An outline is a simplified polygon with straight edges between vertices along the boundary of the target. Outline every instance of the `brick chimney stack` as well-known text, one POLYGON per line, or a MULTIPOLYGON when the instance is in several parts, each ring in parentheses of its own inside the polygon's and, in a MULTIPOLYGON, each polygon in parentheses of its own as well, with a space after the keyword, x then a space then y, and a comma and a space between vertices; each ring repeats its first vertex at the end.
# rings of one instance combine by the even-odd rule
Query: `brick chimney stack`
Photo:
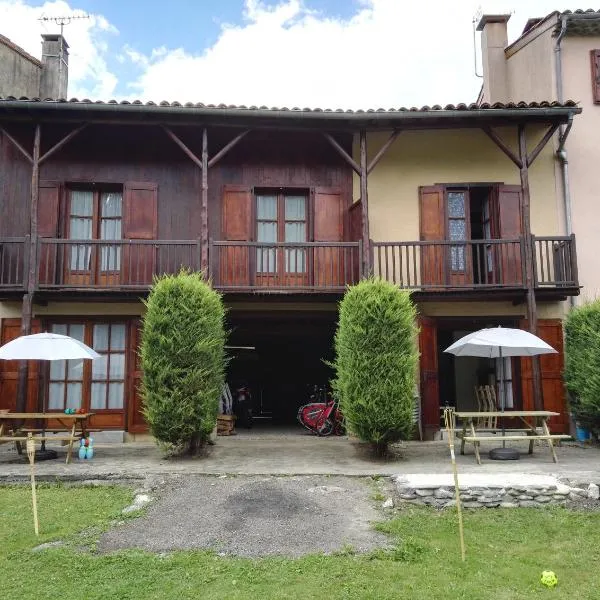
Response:
POLYGON ((58 34, 42 34, 42 66, 40 84, 40 98, 44 99, 47 98, 58 99, 67 97, 68 79, 68 44, 62 35, 58 34))
POLYGON ((483 81, 483 101, 492 103, 509 101, 509 96, 507 72, 507 63, 504 51, 508 44, 507 24, 511 15, 505 14, 501 15, 483 15, 477 26, 477 30, 482 32, 481 42, 482 46, 483 81))

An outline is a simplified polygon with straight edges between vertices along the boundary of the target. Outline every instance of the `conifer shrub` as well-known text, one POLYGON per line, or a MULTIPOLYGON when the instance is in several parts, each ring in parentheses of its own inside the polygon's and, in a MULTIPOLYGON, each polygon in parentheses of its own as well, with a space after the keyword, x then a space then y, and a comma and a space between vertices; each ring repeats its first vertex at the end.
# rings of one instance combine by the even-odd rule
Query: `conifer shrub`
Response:
POLYGON ((564 377, 566 386, 570 396, 570 408, 578 424, 593 432, 597 437, 600 432, 600 300, 595 301, 572 309, 565 320, 565 370, 564 377))
POLYGON ((410 437, 414 428, 413 418, 415 379, 417 371, 418 358, 416 312, 409 293, 385 281, 377 279, 367 279, 349 288, 340 304, 338 329, 335 338, 336 357, 333 366, 335 370, 334 391, 339 399, 348 430, 364 442, 370 443, 378 455, 384 454, 389 444, 410 437))
POLYGON ((225 312, 221 296, 203 279, 202 274, 183 271, 176 275, 167 275, 157 278, 145 303, 146 313, 144 317, 140 348, 143 373, 141 389, 143 401, 143 412, 152 434, 163 448, 171 453, 194 452, 204 444, 215 427, 219 400, 224 382, 226 333, 224 324, 225 312))

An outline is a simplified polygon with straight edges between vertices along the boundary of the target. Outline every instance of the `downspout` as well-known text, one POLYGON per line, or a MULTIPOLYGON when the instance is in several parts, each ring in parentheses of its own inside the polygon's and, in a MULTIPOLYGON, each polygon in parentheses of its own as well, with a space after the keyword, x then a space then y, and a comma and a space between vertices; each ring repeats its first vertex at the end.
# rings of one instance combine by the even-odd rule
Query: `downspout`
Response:
MULTIPOLYGON (((556 155, 561 164, 561 170, 563 193, 563 201, 565 217, 566 235, 572 235, 572 210, 569 173, 568 156, 565 145, 566 139, 572 126, 572 116, 570 116, 567 127, 561 126, 559 130, 559 144, 556 155)), ((555 53, 555 72, 557 101, 562 104, 564 95, 563 88, 562 62, 561 43, 566 34, 568 21, 566 15, 561 15, 561 28, 556 40, 554 51, 555 53)), ((572 308, 575 304, 575 298, 569 295, 569 304, 572 308)))

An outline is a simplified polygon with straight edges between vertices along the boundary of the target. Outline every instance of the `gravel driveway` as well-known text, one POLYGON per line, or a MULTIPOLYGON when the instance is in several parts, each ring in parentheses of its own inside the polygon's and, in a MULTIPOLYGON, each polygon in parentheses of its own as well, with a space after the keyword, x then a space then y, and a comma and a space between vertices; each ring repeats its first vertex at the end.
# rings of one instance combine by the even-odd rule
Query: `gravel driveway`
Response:
POLYGON ((227 554, 251 557, 278 555, 294 557, 317 552, 329 553, 350 545, 358 552, 386 545, 387 537, 372 530, 371 522, 383 518, 372 498, 373 489, 365 478, 310 476, 286 477, 247 476, 229 477, 188 476, 184 478, 169 478, 158 492, 158 498, 150 507, 144 517, 127 522, 103 535, 97 547, 104 552, 127 548, 140 548, 152 551, 166 551, 178 549, 208 549, 227 554))

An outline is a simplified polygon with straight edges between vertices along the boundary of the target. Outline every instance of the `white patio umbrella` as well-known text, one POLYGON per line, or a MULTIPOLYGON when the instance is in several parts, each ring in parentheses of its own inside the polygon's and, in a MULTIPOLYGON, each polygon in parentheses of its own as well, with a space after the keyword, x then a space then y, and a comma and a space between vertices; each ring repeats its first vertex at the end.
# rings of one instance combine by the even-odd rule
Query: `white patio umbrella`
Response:
POLYGON ((101 357, 98 353, 80 341, 68 336, 52 333, 41 333, 31 335, 21 336, 0 347, 0 359, 9 360, 50 360, 95 359, 101 357))
MULTIPOLYGON (((555 349, 533 334, 524 330, 511 328, 496 327, 484 329, 471 333, 456 341, 444 351, 458 356, 469 356, 493 358, 501 358, 519 356, 533 356, 558 352, 555 349)), ((502 387, 501 392, 501 411, 504 412, 506 394, 504 370, 504 360, 500 361, 502 387)), ((503 421, 502 436, 505 434, 503 421)))

